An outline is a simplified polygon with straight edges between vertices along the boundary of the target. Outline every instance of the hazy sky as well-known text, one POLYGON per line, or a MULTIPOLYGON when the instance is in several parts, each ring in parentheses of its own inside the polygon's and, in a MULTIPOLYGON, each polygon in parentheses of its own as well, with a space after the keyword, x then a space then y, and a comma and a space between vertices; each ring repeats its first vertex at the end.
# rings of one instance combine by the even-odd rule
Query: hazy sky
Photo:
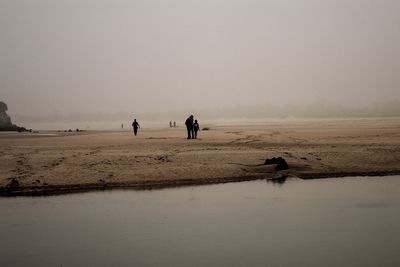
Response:
POLYGON ((226 0, 108 0, 0 0, 0 99, 6 101, 12 113, 37 115, 76 112, 138 112, 172 110, 194 106, 198 108, 270 103, 287 104, 304 104, 322 100, 327 102, 360 105, 400 98, 400 1, 396 0, 226 0))

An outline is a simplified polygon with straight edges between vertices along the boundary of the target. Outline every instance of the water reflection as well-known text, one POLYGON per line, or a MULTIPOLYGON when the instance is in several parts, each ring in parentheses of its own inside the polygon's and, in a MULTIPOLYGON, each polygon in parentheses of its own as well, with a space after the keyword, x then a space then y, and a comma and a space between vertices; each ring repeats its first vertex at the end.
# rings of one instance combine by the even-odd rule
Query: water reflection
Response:
POLYGON ((277 186, 282 186, 286 181, 288 177, 286 174, 277 174, 272 177, 270 177, 266 178, 267 183, 270 183, 277 186))

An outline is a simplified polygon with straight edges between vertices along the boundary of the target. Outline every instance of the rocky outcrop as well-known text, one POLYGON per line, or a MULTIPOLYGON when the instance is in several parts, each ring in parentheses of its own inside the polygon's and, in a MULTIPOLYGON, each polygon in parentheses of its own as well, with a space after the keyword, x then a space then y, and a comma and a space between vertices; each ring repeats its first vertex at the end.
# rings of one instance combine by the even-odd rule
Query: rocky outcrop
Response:
POLYGON ((23 127, 20 127, 16 125, 12 124, 11 118, 10 117, 7 113, 8 108, 5 102, 0 101, 0 131, 15 131, 22 132, 27 131, 27 129, 23 127))
POLYGON ((12 124, 10 116, 6 113, 7 109, 7 105, 3 102, 0 102, 0 128, 8 128, 12 127, 12 124))

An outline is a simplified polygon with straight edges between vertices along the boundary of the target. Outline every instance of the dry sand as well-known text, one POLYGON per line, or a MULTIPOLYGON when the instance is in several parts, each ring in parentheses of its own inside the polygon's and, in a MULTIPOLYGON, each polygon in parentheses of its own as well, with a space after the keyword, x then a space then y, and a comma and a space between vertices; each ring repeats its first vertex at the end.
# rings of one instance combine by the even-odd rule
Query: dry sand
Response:
POLYGON ((149 188, 179 185, 197 184, 238 181, 270 177, 276 174, 273 166, 262 166, 266 158, 281 156, 287 160, 290 168, 286 173, 291 177, 317 178, 367 175, 381 175, 400 174, 400 119, 362 119, 358 120, 323 120, 267 122, 261 124, 229 126, 213 126, 210 131, 200 131, 198 140, 186 140, 184 128, 143 129, 136 138, 130 131, 110 132, 58 133, 35 134, 0 133, 0 191, 2 195, 13 194, 58 193, 80 190, 122 187, 149 188))

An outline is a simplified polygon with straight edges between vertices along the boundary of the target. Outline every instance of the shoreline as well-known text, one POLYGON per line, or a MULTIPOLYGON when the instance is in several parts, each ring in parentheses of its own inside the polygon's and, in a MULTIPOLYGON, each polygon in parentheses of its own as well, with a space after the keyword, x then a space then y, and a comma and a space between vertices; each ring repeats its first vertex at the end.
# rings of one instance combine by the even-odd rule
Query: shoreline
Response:
POLYGON ((149 189, 245 181, 265 178, 279 180, 284 176, 311 179, 356 176, 384 176, 400 174, 400 119, 387 121, 366 120, 320 121, 269 122, 264 125, 216 126, 207 131, 199 131, 199 139, 187 141, 185 130, 178 128, 141 129, 137 137, 128 131, 89 131, 85 132, 24 134, 10 133, 0 135, 0 195, 47 195, 119 188, 149 189), (274 165, 264 165, 265 160, 280 156, 285 159, 289 166, 289 170, 276 172, 274 165))
POLYGON ((133 190, 137 191, 156 190, 193 186, 210 185, 251 181, 258 180, 265 180, 278 183, 283 183, 287 180, 294 179, 309 180, 338 178, 361 177, 383 177, 400 175, 400 171, 389 171, 355 172, 321 173, 309 173, 298 176, 288 173, 288 177, 281 182, 270 179, 273 175, 279 174, 280 172, 262 174, 242 177, 234 177, 203 179, 194 179, 165 180, 117 183, 103 183, 81 184, 60 185, 38 186, 15 188, 0 188, 0 197, 12 197, 25 196, 29 197, 44 196, 51 196, 91 192, 101 191, 124 190, 133 190))

